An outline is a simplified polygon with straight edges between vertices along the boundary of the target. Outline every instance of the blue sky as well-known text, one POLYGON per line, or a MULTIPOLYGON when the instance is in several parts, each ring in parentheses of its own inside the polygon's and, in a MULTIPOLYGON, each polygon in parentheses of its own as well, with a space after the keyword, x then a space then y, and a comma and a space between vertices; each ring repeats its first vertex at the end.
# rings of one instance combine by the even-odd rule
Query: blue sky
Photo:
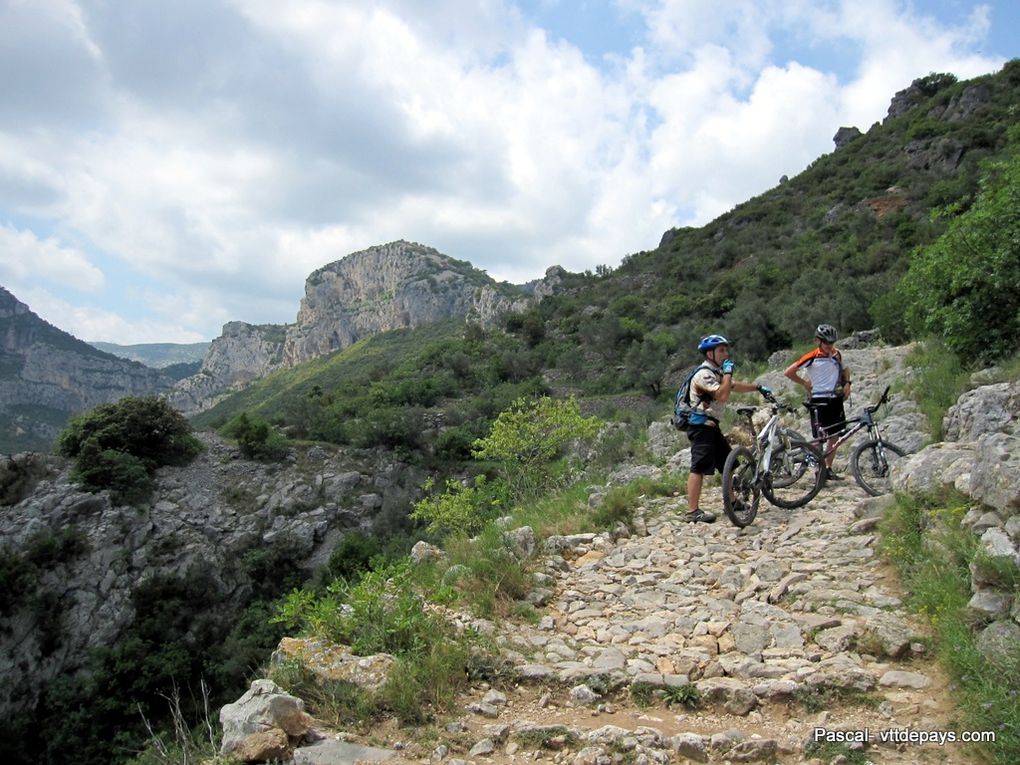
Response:
POLYGON ((399 239, 421 242, 517 284, 538 277, 554 263, 575 271, 616 264, 629 253, 652 248, 672 225, 702 225, 832 150, 832 137, 840 126, 867 128, 884 117, 892 94, 933 70, 968 78, 995 71, 1020 53, 1020 3, 953 0, 575 0, 286 0, 0 0, 0 228, 0 282, 46 319, 84 339, 129 343, 212 339, 226 321, 292 322, 309 272, 359 249, 399 239))

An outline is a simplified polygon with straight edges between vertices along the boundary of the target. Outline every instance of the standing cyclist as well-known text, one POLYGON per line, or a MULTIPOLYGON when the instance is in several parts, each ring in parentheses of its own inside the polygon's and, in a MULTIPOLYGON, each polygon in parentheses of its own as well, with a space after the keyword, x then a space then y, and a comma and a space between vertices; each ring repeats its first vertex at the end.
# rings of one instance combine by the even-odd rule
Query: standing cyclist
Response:
MULTIPOLYGON (((838 439, 838 434, 845 426, 844 399, 850 395, 851 386, 849 370, 843 366, 841 354, 834 346, 837 338, 836 328, 828 324, 819 324, 815 334, 817 348, 807 353, 788 367, 784 373, 787 378, 805 388, 810 395, 810 402, 817 406, 812 421, 813 429, 817 427, 822 432, 814 432, 814 438, 828 437, 828 448, 832 447, 838 439), (802 377, 797 373, 803 369, 808 377, 802 377)), ((831 469, 836 454, 833 450, 826 458, 827 480, 843 480, 831 469)))
POLYGON ((719 426, 719 421, 731 392, 752 392, 763 388, 753 383, 734 381, 733 376, 734 363, 729 357, 729 341, 721 335, 708 335, 699 342, 698 349, 706 358, 691 380, 690 397, 692 409, 688 434, 691 444, 691 466, 687 492, 689 509, 685 521, 711 523, 717 518, 714 514, 702 510, 699 506, 704 476, 713 474, 717 470, 722 473, 726 458, 731 449, 719 426))

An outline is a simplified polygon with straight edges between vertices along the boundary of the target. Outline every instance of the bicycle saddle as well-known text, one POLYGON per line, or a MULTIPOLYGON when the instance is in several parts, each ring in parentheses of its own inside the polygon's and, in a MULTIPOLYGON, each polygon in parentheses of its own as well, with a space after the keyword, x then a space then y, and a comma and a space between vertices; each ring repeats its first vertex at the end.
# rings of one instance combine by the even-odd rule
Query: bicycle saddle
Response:
POLYGON ((755 407, 747 406, 741 406, 736 408, 737 414, 743 416, 751 416, 757 411, 755 407))

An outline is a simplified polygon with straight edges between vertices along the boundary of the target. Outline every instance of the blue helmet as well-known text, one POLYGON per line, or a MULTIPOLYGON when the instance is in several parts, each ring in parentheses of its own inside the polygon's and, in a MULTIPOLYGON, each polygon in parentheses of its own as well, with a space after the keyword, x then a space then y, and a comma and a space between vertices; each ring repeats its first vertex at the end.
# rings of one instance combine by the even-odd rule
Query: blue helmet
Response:
POLYGON ((730 345, 728 339, 721 335, 713 334, 702 338, 698 345, 698 350, 704 354, 713 348, 723 345, 730 345))

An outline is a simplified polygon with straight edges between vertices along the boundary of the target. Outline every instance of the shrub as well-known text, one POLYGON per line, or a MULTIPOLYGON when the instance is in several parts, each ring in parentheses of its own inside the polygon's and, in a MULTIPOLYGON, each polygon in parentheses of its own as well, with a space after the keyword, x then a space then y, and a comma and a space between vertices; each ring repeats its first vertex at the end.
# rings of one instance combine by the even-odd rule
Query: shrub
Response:
POLYGON ((428 523, 428 530, 433 533, 472 534, 478 531, 486 521, 494 517, 501 504, 500 496, 502 483, 490 484, 484 475, 479 475, 468 486, 456 480, 447 480, 442 494, 434 494, 435 483, 432 478, 427 479, 423 487, 427 496, 415 504, 411 519, 428 523))
MULTIPOLYGON (((975 204, 950 222, 947 231, 931 246, 916 252, 900 285, 900 293, 908 306, 907 321, 915 335, 929 333, 943 338, 950 349, 969 362, 987 362, 1008 354, 1020 345, 1020 215, 1020 151, 1015 151, 1010 158, 991 167, 975 204)), ((1020 141, 1020 131, 1013 130, 1014 141, 1020 141)))
POLYGON ((515 501, 549 487, 553 472, 550 468, 551 463, 563 454, 568 445, 578 439, 591 439, 598 433, 601 424, 598 419, 581 417, 579 406, 575 399, 558 400, 544 397, 534 401, 519 399, 507 410, 499 415, 485 438, 476 441, 473 454, 476 458, 497 461, 508 484, 511 499, 515 501))
POLYGON ((258 416, 243 412, 221 429, 223 435, 236 439, 241 452, 246 458, 268 461, 275 461, 280 460, 287 455, 287 439, 267 422, 258 416))
POLYGON ((201 444, 192 434, 187 420, 164 400, 157 397, 127 397, 113 404, 104 404, 73 418, 57 440, 58 452, 76 460, 74 475, 87 489, 94 491, 110 489, 116 501, 136 501, 147 497, 152 488, 151 475, 161 465, 180 465, 188 462, 202 450, 201 444))

